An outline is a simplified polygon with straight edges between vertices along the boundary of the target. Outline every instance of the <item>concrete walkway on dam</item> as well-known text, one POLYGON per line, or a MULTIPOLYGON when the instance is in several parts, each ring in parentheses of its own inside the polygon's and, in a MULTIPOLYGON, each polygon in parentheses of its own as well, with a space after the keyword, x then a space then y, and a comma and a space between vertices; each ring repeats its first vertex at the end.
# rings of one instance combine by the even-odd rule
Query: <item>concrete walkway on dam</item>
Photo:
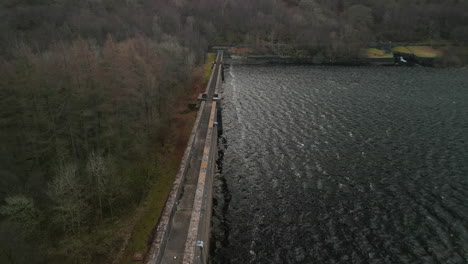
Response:
MULTIPOLYGON (((186 151, 182 160, 181 168, 177 176, 167 202, 156 230, 155 240, 147 259, 147 263, 192 263, 184 260, 184 255, 187 255, 187 244, 193 243, 193 237, 199 237, 199 230, 194 232, 189 230, 195 225, 198 228, 200 219, 196 219, 194 225, 194 207, 201 204, 195 200, 196 194, 200 192, 200 187, 204 190, 205 180, 200 186, 199 177, 203 177, 206 173, 208 162, 206 160, 208 148, 208 157, 212 157, 210 148, 213 141, 210 126, 213 127, 216 102, 212 101, 217 87, 220 83, 221 65, 223 54, 219 52, 206 91, 206 100, 201 102, 199 112, 186 151), (201 171, 205 171, 203 176, 201 171)), ((214 167, 213 162, 208 163, 214 167)), ((206 205, 202 202, 202 206, 206 205)))

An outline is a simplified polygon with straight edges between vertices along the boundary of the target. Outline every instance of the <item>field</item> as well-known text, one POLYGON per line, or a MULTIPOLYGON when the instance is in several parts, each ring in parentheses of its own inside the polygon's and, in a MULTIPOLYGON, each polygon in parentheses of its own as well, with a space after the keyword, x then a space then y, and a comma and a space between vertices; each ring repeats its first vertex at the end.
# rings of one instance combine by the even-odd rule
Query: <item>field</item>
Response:
MULTIPOLYGON (((442 49, 433 48, 429 46, 397 46, 392 48, 392 52, 396 52, 409 54, 413 54, 417 57, 424 58, 435 58, 440 57, 444 54, 444 50, 442 49)), ((383 50, 375 48, 368 48, 362 50, 362 56, 366 58, 374 59, 381 58, 392 58, 393 54, 389 53, 385 53, 383 50)))
POLYGON ((429 46, 398 46, 391 49, 395 52, 398 52, 410 54, 414 54, 416 57, 427 58, 434 58, 439 57, 443 55, 443 51, 442 50, 433 48, 429 46))
POLYGON ((393 58, 393 55, 390 53, 386 53, 382 50, 375 48, 368 48, 364 50, 363 51, 362 55, 367 58, 393 58))

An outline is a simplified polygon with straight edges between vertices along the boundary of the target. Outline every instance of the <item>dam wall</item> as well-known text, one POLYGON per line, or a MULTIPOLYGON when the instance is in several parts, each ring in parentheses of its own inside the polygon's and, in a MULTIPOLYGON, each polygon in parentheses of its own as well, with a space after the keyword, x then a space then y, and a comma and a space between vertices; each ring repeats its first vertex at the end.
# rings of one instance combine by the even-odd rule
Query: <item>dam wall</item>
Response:
POLYGON ((213 181, 215 172, 217 149, 217 129, 214 125, 217 119, 216 110, 216 104, 213 104, 209 124, 209 129, 207 135, 205 146, 195 197, 194 205, 192 210, 192 214, 185 247, 183 263, 186 264, 196 263, 198 264, 207 263, 209 251, 209 241, 211 229, 210 227, 212 211, 213 181))
POLYGON ((199 110, 178 172, 160 218, 155 229, 150 249, 145 259, 145 263, 151 264, 162 263, 207 263, 208 259, 211 217, 212 209, 212 190, 216 164, 217 152, 218 120, 218 109, 220 109, 220 97, 219 92, 221 84, 223 53, 219 51, 204 96, 199 105, 199 110))

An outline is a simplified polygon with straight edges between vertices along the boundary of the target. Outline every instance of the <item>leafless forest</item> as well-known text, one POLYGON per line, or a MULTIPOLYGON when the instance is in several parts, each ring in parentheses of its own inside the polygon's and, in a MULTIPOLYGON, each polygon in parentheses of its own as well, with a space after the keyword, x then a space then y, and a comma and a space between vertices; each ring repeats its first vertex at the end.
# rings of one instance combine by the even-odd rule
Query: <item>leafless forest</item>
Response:
POLYGON ((0 4, 0 134, 0 263, 90 263, 95 259, 109 259, 108 249, 117 245, 93 237, 99 227, 107 223, 112 224, 123 214, 131 212, 144 196, 148 184, 158 170, 154 149, 164 146, 173 103, 177 94, 188 87, 194 68, 203 63, 208 44, 246 44, 256 46, 276 43, 291 45, 310 55, 331 58, 354 56, 369 43, 382 41, 468 43, 468 1, 461 0, 220 0, 3 0, 0 4))

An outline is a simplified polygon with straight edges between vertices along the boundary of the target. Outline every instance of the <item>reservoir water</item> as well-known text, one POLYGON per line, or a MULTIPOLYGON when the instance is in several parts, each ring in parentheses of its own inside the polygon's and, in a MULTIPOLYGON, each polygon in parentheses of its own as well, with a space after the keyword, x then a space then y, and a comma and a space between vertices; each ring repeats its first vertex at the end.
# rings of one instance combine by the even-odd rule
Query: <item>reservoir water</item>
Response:
POLYGON ((226 74, 223 117, 224 133, 220 139, 221 155, 215 186, 211 261, 215 263, 455 263, 468 263, 468 69, 447 69, 396 67, 263 66, 233 65, 226 74))

